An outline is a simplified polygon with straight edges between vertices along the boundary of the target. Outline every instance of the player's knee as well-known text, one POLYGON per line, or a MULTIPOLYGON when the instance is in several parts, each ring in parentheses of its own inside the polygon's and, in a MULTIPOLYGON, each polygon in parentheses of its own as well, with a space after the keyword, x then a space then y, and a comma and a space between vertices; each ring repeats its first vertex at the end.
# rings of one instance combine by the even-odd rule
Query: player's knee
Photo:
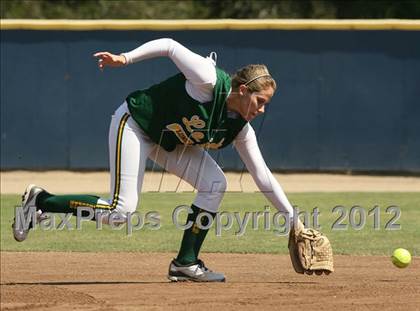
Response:
POLYGON ((196 199, 193 203, 197 206, 211 212, 217 212, 227 188, 227 180, 225 175, 219 167, 215 167, 214 169, 208 170, 201 176, 197 189, 198 191, 196 199))
POLYGON ((218 180, 214 182, 212 189, 213 190, 216 192, 220 193, 223 196, 226 191, 227 187, 227 181, 226 177, 222 172, 222 175, 220 175, 218 180))
POLYGON ((195 205, 207 211, 215 213, 217 212, 219 208, 225 192, 226 190, 226 181, 220 180, 213 182, 211 187, 208 189, 198 191, 197 196, 194 202, 195 205))
POLYGON ((212 182, 210 187, 205 195, 207 199, 214 202, 214 208, 216 212, 223 198, 227 188, 227 181, 225 175, 223 174, 224 175, 220 175, 218 179, 212 182))
POLYGON ((227 188, 227 180, 225 175, 221 170, 218 174, 208 181, 207 185, 207 189, 202 189, 204 190, 215 195, 224 197, 223 196, 227 188))

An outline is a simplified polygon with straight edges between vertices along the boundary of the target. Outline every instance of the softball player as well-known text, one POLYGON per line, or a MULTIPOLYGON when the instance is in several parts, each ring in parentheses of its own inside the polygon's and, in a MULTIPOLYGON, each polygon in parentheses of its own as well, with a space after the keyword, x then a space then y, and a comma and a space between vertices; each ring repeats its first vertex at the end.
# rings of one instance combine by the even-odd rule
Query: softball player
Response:
MULTIPOLYGON (((37 186, 31 185, 25 191, 22 201, 24 214, 29 214, 29 207, 35 205, 38 212, 74 213, 78 207, 91 207, 98 210, 107 210, 118 213, 123 221, 127 214, 136 210, 140 196, 147 158, 151 159, 170 172, 186 181, 198 190, 187 220, 195 224, 199 211, 206 211, 214 217, 221 203, 226 187, 226 179, 222 170, 208 153, 207 149, 219 149, 233 143, 240 156, 259 188, 278 210, 288 213, 293 218, 293 209, 281 187, 267 167, 258 146, 255 133, 249 122, 262 113, 276 90, 276 83, 264 65, 249 65, 237 71, 232 78, 225 72, 217 67, 212 56, 203 58, 172 39, 159 39, 148 42, 129 52, 116 55, 106 52, 99 52, 93 55, 98 59, 99 68, 124 66, 156 57, 169 57, 181 72, 164 81, 148 88, 131 93, 113 115, 109 132, 109 151, 111 179, 111 191, 109 199, 88 195, 54 195, 37 186)), ((168 278, 173 281, 189 280, 210 282, 225 281, 225 275, 208 270, 198 256, 202 244, 208 231, 193 225, 190 229, 185 230, 178 255, 170 264, 168 278)), ((26 229, 16 220, 13 225, 14 238, 18 241, 25 241, 32 224, 26 229)), ((204 217, 201 224, 206 225, 209 220, 204 217)))

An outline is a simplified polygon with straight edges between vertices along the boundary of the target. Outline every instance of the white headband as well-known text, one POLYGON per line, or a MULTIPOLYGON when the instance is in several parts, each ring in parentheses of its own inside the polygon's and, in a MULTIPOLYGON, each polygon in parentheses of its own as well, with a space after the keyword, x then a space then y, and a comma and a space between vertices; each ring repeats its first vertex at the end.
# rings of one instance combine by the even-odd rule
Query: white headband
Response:
POLYGON ((262 77, 271 77, 271 75, 269 74, 264 74, 257 76, 250 80, 244 84, 246 86, 252 82, 262 77))

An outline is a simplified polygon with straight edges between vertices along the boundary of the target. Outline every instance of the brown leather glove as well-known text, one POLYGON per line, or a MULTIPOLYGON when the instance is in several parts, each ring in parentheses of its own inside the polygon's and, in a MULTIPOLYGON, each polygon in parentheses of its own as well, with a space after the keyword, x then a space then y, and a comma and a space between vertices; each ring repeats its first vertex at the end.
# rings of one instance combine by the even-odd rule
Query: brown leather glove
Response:
POLYGON ((320 275, 324 273, 327 275, 334 271, 333 264, 333 255, 330 242, 327 237, 317 230, 304 228, 303 224, 299 220, 297 225, 292 227, 290 231, 288 247, 293 267, 297 273, 306 274, 313 274, 320 275))

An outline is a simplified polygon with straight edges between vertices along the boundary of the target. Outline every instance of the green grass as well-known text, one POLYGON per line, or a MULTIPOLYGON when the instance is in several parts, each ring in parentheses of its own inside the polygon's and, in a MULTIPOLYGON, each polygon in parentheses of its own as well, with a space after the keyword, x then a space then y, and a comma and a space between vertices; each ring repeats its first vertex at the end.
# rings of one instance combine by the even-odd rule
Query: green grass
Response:
MULTIPOLYGON (((320 213, 319 222, 323 231, 330 239, 336 254, 381 255, 390 255, 393 249, 400 247, 409 249, 413 255, 420 255, 420 193, 297 193, 288 195, 291 202, 301 210, 311 211, 318 206, 320 213), (350 228, 341 231, 331 230, 332 223, 340 216, 331 209, 337 205, 342 205, 348 210, 355 205, 361 206, 366 212, 376 205, 380 207, 381 222, 379 230, 373 230, 373 216, 367 216, 365 225, 360 231, 350 228), (401 216, 397 222, 401 225, 401 229, 391 231, 384 228, 385 223, 393 216, 384 212, 389 205, 397 205, 401 210, 401 216)), ((154 231, 147 227, 135 232, 130 237, 126 233, 126 226, 121 230, 113 230, 106 226, 100 231, 96 230, 94 222, 84 222, 81 230, 54 230, 46 231, 39 229, 30 232, 28 239, 21 244, 14 241, 10 230, 14 213, 14 207, 19 201, 19 195, 1 195, 1 251, 81 251, 92 252, 121 251, 144 252, 174 252, 178 249, 183 232, 172 223, 172 212, 176 206, 190 203, 194 197, 194 193, 144 193, 138 211, 144 214, 149 211, 157 211, 161 216, 161 228, 154 231)), ((237 225, 228 231, 223 231, 220 237, 216 236, 214 228, 212 228, 202 250, 209 252, 264 253, 287 253, 287 237, 278 235, 272 225, 270 230, 264 230, 261 216, 258 230, 252 230, 251 219, 243 236, 236 235, 237 225)), ((264 206, 271 206, 261 193, 227 193, 223 201, 221 211, 239 212, 242 220, 245 212, 264 211, 264 206)), ((270 207, 270 218, 271 222, 276 209, 270 207)), ((349 224, 348 214, 343 223, 349 224)), ((184 221, 186 213, 182 213, 181 221, 184 221)))

